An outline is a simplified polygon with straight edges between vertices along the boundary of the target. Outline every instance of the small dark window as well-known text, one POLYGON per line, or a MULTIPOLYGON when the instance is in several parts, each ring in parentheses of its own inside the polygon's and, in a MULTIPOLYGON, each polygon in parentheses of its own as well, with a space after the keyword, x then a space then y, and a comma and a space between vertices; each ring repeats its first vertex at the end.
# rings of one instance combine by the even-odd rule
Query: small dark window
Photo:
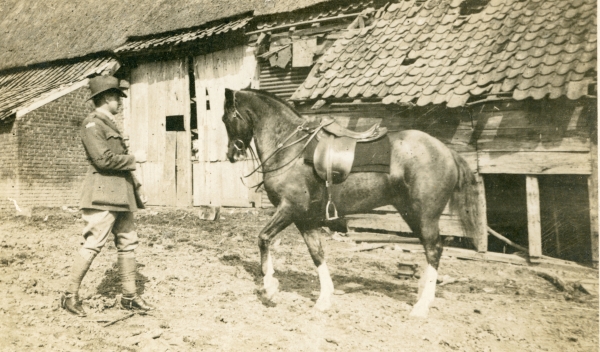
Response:
POLYGON ((166 116, 166 131, 185 131, 184 120, 184 116, 182 115, 174 115, 172 116, 166 116))

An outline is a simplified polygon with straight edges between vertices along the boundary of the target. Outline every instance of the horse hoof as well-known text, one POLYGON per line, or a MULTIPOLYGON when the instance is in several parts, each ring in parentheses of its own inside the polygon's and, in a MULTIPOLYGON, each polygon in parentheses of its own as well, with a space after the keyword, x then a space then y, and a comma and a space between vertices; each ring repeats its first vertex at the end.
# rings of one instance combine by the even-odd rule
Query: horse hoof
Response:
POLYGON ((409 313, 410 317, 422 319, 426 319, 428 315, 428 309, 426 306, 422 305, 415 305, 412 310, 410 314, 409 313))
POLYGON ((273 278, 271 282, 270 281, 270 285, 264 288, 264 295, 268 300, 272 300, 272 299, 278 291, 278 289, 279 283, 277 279, 273 278))
POLYGON ((331 306, 331 302, 328 300, 318 299, 314 307, 316 309, 322 312, 328 310, 331 306))

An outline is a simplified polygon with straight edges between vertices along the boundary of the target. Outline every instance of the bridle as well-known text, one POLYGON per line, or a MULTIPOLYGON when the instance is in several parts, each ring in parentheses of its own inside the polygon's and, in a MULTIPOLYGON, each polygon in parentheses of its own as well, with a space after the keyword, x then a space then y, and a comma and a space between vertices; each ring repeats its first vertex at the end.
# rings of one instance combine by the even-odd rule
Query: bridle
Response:
MULTIPOLYGON (((233 147, 238 151, 242 151, 246 149, 250 150, 252 157, 252 159, 258 161, 258 166, 252 171, 242 178, 247 178, 257 172, 264 174, 280 170, 288 165, 298 158, 304 151, 310 142, 325 125, 321 124, 313 129, 306 127, 306 121, 295 128, 293 132, 290 134, 282 141, 277 144, 275 150, 266 157, 264 161, 260 161, 257 156, 251 145, 246 146, 244 142, 240 139, 236 139, 233 143, 233 147), (298 154, 282 165, 272 169, 259 171, 269 159, 281 151, 299 143, 304 140, 306 141, 298 154), (307 133, 307 134, 285 145, 293 136, 303 131, 307 133)), ((235 93, 234 91, 233 100, 234 109, 233 118, 237 118, 245 122, 247 122, 237 109, 235 98, 235 93)), ((250 188, 259 187, 262 183, 262 182, 257 185, 250 188)))

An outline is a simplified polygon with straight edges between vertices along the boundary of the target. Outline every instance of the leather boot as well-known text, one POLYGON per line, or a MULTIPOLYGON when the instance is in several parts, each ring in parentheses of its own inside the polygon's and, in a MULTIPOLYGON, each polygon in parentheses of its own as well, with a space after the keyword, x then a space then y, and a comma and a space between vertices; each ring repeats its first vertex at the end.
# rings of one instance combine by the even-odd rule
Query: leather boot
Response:
POLYGON ((122 307, 129 310, 141 310, 146 311, 155 309, 154 307, 148 303, 141 297, 137 293, 136 279, 137 271, 137 265, 134 252, 118 252, 118 263, 123 295, 120 301, 122 307))
POLYGON ((153 310, 156 308, 144 300, 143 298, 136 294, 136 295, 130 297, 123 295, 120 301, 121 307, 128 310, 137 310, 148 311, 153 310))
POLYGON ((61 297, 61 307, 70 313, 80 317, 84 317, 87 315, 85 311, 82 306, 82 302, 79 299, 78 294, 68 293, 70 292, 65 292, 61 297))

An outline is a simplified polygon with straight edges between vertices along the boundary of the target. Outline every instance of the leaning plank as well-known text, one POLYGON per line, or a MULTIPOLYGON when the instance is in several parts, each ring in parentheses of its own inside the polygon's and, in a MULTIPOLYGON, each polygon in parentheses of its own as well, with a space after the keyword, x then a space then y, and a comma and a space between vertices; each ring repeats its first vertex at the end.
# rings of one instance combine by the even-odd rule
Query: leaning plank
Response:
POLYGON ((528 249, 515 243, 494 230, 488 227, 487 231, 495 237, 503 241, 517 249, 518 249, 526 253, 529 253, 528 249))

